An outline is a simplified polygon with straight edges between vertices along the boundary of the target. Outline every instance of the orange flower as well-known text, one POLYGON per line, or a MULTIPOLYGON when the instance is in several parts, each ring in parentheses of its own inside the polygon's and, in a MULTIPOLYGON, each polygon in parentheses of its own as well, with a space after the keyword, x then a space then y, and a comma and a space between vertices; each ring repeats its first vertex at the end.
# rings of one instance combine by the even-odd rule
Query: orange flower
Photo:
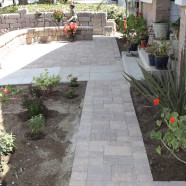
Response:
POLYGON ((154 104, 156 107, 159 103, 159 98, 155 98, 154 100, 154 104))
POLYGON ((172 116, 170 119, 171 124, 175 122, 175 118, 172 116))

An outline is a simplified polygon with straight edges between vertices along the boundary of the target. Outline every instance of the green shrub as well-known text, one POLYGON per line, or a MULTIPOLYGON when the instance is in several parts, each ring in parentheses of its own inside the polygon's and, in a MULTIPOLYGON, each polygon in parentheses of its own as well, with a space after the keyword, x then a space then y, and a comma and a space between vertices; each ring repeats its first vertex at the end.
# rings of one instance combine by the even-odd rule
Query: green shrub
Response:
POLYGON ((29 120, 28 121, 28 125, 31 130, 31 133, 35 136, 39 136, 41 128, 44 128, 46 125, 45 119, 43 115, 41 114, 38 115, 33 117, 29 120))
POLYGON ((66 94, 69 99, 73 99, 75 96, 75 88, 73 87, 69 89, 66 94))
POLYGON ((32 84, 33 86, 41 88, 42 90, 47 92, 50 93, 52 89, 53 88, 59 84, 61 79, 59 75, 55 76, 56 75, 50 76, 48 74, 47 68, 46 70, 45 68, 45 72, 44 74, 40 74, 40 76, 38 77, 34 77, 33 80, 32 84))
POLYGON ((77 81, 78 79, 78 77, 76 76, 71 75, 73 74, 69 74, 67 77, 67 78, 70 82, 70 86, 73 87, 77 87, 79 85, 77 81))
POLYGON ((1 130, 0 133, 0 172, 3 172, 3 165, 8 163, 4 161, 2 157, 4 155, 6 156, 7 155, 11 153, 12 153, 13 149, 15 146, 14 144, 15 140, 15 136, 6 132, 3 130, 1 130))
POLYGON ((158 131, 154 131, 154 129, 151 133, 151 138, 154 139, 158 140, 162 143, 163 147, 158 146, 156 149, 157 153, 160 154, 161 154, 161 149, 164 147, 169 151, 171 155, 172 155, 181 162, 186 164, 186 159, 184 160, 179 158, 177 154, 179 154, 179 151, 182 149, 184 152, 186 149, 186 115, 182 116, 178 116, 180 115, 176 112, 171 112, 171 110, 167 108, 163 108, 163 113, 162 111, 161 117, 162 119, 156 122, 159 128, 158 131), (161 125, 165 125, 166 127, 166 129, 162 130, 161 127, 161 125))
POLYGON ((176 112, 180 115, 185 115, 186 113, 186 91, 185 87, 186 83, 186 67, 185 56, 182 51, 182 55, 180 64, 179 73, 177 73, 177 68, 176 64, 173 70, 173 72, 170 68, 166 71, 164 71, 164 76, 160 76, 158 79, 153 76, 150 72, 146 70, 141 66, 140 67, 144 77, 144 83, 140 82, 133 77, 125 73, 125 77, 127 81, 129 81, 131 85, 135 87, 139 92, 152 102, 155 98, 159 98, 161 106, 167 108, 172 109, 170 110, 176 112))
POLYGON ((34 97, 30 97, 25 95, 24 97, 23 95, 22 106, 25 109, 27 109, 30 119, 31 118, 40 114, 44 114, 45 110, 44 104, 43 103, 43 99, 41 98, 34 97))

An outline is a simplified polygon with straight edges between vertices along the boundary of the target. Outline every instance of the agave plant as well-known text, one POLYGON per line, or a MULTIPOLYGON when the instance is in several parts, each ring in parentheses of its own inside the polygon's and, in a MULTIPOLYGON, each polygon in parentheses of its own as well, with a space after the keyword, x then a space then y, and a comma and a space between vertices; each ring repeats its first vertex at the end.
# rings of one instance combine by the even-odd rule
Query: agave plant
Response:
POLYGON ((172 70, 169 66, 167 72, 166 70, 164 76, 160 76, 158 79, 152 75, 149 71, 145 70, 142 66, 139 65, 144 77, 144 82, 141 82, 135 79, 135 78, 124 72, 124 76, 127 81, 133 86, 143 95, 149 100, 152 101, 156 98, 158 97, 160 101, 161 106, 169 108, 173 111, 179 113, 179 115, 185 115, 186 113, 186 59, 183 50, 182 52, 180 66, 179 71, 176 64, 172 70))

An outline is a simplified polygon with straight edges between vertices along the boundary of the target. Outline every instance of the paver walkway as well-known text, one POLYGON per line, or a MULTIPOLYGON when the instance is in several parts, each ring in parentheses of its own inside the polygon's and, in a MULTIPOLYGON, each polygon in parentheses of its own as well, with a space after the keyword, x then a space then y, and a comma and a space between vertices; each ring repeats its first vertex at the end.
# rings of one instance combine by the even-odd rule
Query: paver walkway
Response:
POLYGON ((13 54, 9 56, 4 64, 5 69, 0 70, 0 80, 1 84, 13 83, 18 84, 30 83, 33 76, 38 76, 46 67, 51 74, 59 74, 66 82, 66 76, 70 73, 79 76, 79 80, 88 80, 79 130, 77 137, 77 141, 70 184, 70 186, 186 186, 185 182, 153 182, 151 173, 142 137, 131 98, 128 85, 122 77, 122 73, 123 69, 119 52, 115 38, 107 37, 94 37, 93 41, 86 41, 70 43, 57 43, 42 45, 35 45, 25 46, 18 49, 13 54))

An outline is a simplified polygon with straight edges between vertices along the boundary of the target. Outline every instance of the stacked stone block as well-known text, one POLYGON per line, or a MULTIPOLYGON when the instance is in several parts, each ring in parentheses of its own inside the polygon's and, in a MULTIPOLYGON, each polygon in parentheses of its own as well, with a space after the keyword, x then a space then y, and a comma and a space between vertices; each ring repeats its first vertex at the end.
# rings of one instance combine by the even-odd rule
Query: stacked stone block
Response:
MULTIPOLYGON (((0 37, 0 68, 2 68, 1 64, 5 57, 7 56, 18 47, 21 45, 27 44, 31 44, 36 42, 40 43, 44 43, 54 41, 63 41, 68 40, 68 39, 64 33, 64 27, 62 26, 57 28, 55 27, 48 27, 23 29, 10 32, 5 34, 0 37)), ((87 26, 79 26, 76 35, 75 40, 92 40, 93 34, 93 27, 87 26)))
MULTIPOLYGON (((47 12, 43 13, 42 17, 38 19, 35 18, 35 13, 28 13, 28 9, 21 9, 17 12, 19 13, 9 14, 2 14, 0 18, 0 29, 7 29, 11 31, 26 28, 46 27, 63 26, 70 16, 70 13, 68 12, 65 13, 62 22, 58 23, 53 18, 53 13, 51 12, 47 12)), ((77 23, 80 26, 88 26, 93 27, 93 34, 96 35, 104 35, 105 31, 105 28, 107 20, 107 14, 105 13, 82 12, 81 12, 77 13, 78 16, 77 23)))

